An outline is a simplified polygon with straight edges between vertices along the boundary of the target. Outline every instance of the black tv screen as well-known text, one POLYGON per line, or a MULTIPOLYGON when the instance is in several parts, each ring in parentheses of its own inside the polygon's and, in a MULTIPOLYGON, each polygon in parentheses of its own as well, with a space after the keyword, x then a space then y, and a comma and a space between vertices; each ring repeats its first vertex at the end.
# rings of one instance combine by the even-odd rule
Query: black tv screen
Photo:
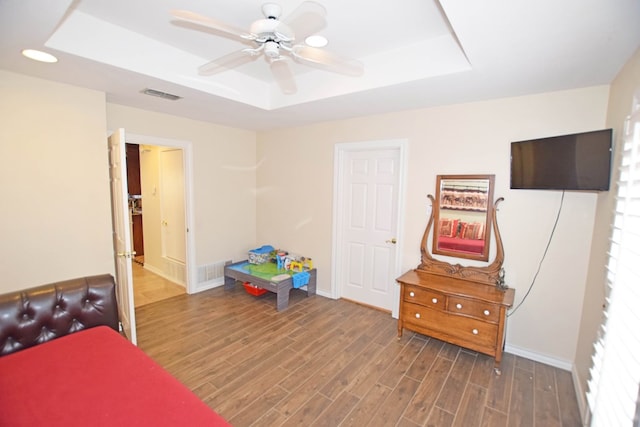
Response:
POLYGON ((539 189, 605 191, 609 189, 612 151, 612 129, 594 131, 522 141, 511 142, 511 189, 539 189))

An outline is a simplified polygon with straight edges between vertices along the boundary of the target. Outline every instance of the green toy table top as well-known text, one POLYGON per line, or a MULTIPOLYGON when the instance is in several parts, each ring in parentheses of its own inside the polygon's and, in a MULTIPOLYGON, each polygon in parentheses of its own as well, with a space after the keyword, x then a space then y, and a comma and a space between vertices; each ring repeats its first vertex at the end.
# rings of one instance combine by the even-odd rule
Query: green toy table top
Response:
MULTIPOLYGON (((277 276, 283 275, 292 276, 298 272, 282 269, 278 269, 276 263, 268 262, 261 264, 252 264, 248 262, 244 262, 236 265, 230 266, 230 268, 267 280, 274 280, 279 281, 274 277, 277 276)), ((288 278, 283 276, 280 280, 288 278)))

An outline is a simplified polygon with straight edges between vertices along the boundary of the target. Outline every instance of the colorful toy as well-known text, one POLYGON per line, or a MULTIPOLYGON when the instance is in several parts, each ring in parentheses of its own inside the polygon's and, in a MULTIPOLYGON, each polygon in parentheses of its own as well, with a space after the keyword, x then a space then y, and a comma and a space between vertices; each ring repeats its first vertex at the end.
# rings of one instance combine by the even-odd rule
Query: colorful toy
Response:
POLYGON ((303 263, 299 261, 291 261, 289 265, 289 269, 292 271, 295 271, 297 267, 297 270, 301 272, 303 271, 303 263))
POLYGON ((307 270, 313 269, 313 263, 311 258, 309 258, 292 254, 282 251, 275 253, 275 259, 278 269, 281 270, 282 269, 290 271, 296 271, 303 272, 307 270))
POLYGON ((276 258, 277 266, 278 269, 283 269, 284 267, 284 262, 285 256, 288 254, 285 252, 277 252, 275 258, 276 258))

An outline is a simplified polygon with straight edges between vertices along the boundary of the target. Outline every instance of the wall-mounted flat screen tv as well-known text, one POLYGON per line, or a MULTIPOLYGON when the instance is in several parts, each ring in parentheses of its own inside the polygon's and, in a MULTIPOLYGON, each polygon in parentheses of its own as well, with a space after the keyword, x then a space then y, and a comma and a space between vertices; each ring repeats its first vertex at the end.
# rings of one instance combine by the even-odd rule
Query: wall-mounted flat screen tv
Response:
POLYGON ((511 189, 579 190, 590 191, 604 191, 609 190, 612 153, 612 129, 595 131, 537 139, 511 142, 511 189))

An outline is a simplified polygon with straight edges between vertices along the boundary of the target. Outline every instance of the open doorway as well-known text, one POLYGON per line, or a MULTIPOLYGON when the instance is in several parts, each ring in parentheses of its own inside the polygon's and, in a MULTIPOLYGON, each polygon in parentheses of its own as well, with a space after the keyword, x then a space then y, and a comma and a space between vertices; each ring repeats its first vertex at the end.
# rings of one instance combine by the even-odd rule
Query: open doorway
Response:
POLYGON ((127 172, 129 199, 130 231, 134 252, 133 275, 134 306, 137 307, 186 293, 187 289, 186 211, 184 154, 182 148, 136 143, 135 139, 127 138, 126 150, 127 156, 127 172))

